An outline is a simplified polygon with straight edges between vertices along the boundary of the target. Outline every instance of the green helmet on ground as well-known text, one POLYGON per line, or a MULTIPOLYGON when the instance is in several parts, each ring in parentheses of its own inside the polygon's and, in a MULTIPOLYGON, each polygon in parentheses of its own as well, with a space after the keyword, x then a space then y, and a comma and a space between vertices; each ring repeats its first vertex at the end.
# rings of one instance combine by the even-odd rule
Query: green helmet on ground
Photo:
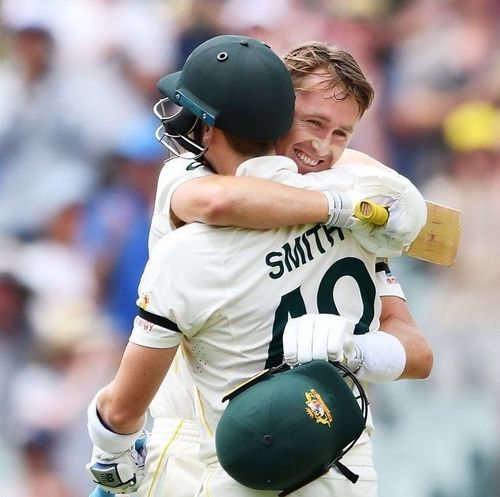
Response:
POLYGON ((173 102, 186 109, 207 124, 220 129, 235 137, 257 142, 271 142, 284 135, 291 128, 294 113, 295 97, 292 81, 284 64, 275 52, 263 43, 249 37, 233 35, 222 35, 211 39, 197 47, 187 59, 181 71, 163 77, 158 84, 159 91, 173 102))
MULTIPOLYGON (((229 395, 230 401, 221 418, 216 430, 216 448, 219 461, 223 469, 240 484, 257 490, 283 490, 284 495, 310 482, 328 471, 354 444, 366 426, 367 400, 361 387, 364 404, 359 402, 341 373, 348 370, 323 361, 313 361, 281 372, 262 375, 256 382, 251 382, 229 395)), ((340 466, 352 475, 348 469, 340 466)))

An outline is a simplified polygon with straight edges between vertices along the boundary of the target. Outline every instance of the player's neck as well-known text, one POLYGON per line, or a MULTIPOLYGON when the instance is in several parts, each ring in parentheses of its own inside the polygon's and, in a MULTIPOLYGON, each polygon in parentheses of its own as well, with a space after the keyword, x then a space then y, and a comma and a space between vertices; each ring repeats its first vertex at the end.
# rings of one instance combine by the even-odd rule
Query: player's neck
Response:
POLYGON ((239 165, 243 162, 251 157, 234 150, 224 141, 212 142, 205 154, 206 159, 217 174, 220 174, 234 176, 239 165))

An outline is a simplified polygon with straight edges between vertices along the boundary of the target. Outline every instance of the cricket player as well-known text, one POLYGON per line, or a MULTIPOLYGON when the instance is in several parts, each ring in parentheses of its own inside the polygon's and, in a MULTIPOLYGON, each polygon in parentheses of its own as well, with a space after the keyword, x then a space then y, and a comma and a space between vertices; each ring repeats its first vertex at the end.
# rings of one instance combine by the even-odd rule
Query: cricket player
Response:
MULTIPOLYGON (((178 419, 181 420, 185 420, 185 423, 190 423, 189 419, 193 419, 192 415, 194 412, 189 413, 189 407, 186 412, 186 407, 192 404, 192 398, 188 395, 185 399, 182 396, 186 389, 182 390, 183 389, 175 390, 169 389, 170 395, 176 395, 177 399, 169 399, 175 401, 170 403, 168 398, 162 398, 160 401, 157 397, 151 407, 153 414, 154 414, 155 409, 157 410, 155 418, 159 419, 163 417, 165 421, 178 419), (161 408, 155 407, 155 404, 157 404, 169 407, 170 411, 167 408, 167 413, 163 412, 161 408), (175 412, 175 405, 180 406, 184 406, 183 412, 175 412)), ((280 178, 285 173, 285 177, 291 173, 294 176, 298 176, 292 173, 295 173, 294 166, 289 163, 284 163, 277 168, 276 171, 267 170, 267 165, 262 163, 260 164, 247 164, 242 168, 238 168, 237 174, 239 172, 247 175, 245 167, 248 169, 248 174, 259 174, 265 177, 269 177, 272 179, 280 178), (262 172, 258 170, 262 168, 262 172)), ((177 440, 174 442, 170 439, 170 443, 179 443, 179 439, 182 443, 183 436, 188 443, 188 444, 195 440, 196 436, 194 426, 191 434, 191 430, 186 428, 186 426, 179 425, 177 432, 177 440)), ((144 495, 160 495, 161 489, 162 489, 161 480, 163 476, 160 471, 156 471, 154 475, 151 475, 153 480, 152 484, 154 488, 150 486, 147 494, 145 492, 144 495)), ((338 176, 334 181, 332 189, 338 188, 343 182, 347 185, 352 186, 353 176, 349 176, 344 170, 344 175, 338 176)), ((175 458, 170 458, 168 469, 168 473, 172 473, 179 475, 179 471, 181 472, 186 469, 186 465, 181 462, 180 464, 175 464, 175 458)), ((172 193, 176 191, 175 188, 161 189, 159 188, 157 199, 157 203, 163 199, 163 200, 170 198, 172 193), (163 193, 168 195, 166 197, 162 197, 163 193)), ((173 368, 167 377, 168 379, 171 375, 172 371, 175 371, 175 368, 179 368, 177 372, 187 372, 186 367, 186 362, 176 360, 173 368)), ((192 167, 187 169, 186 174, 185 172, 184 177, 189 170, 197 172, 198 173, 204 170, 204 166, 197 164, 194 161, 190 161, 192 167), (196 167, 193 167, 195 163, 196 167)), ((312 179, 313 175, 309 175, 311 178, 311 183, 299 184, 296 186, 316 188, 321 189, 321 183, 315 183, 312 179)), ((377 174, 372 171, 366 177, 372 176, 365 185, 366 186, 371 181, 373 184, 374 179, 373 175, 378 176, 375 178, 379 183, 382 179, 377 174)), ((171 435, 176 433, 176 431, 172 429, 174 425, 168 425, 165 431, 171 435)), ((167 232, 170 225, 168 215, 161 218, 156 217, 157 221, 159 219, 167 220, 167 232)), ((165 459, 160 452, 157 458, 161 464, 162 460, 165 462, 165 459)), ((174 172, 175 167, 172 163, 167 166, 169 168, 169 172, 174 172)), ((163 491, 164 495, 170 495, 169 489, 164 487, 163 491)), ((183 454, 187 457, 185 463, 190 457, 189 450, 183 454)), ((322 221, 326 217, 325 213, 320 215, 324 216, 317 220, 322 221)), ((322 184, 324 189, 326 184, 328 187, 328 181, 322 184)), ((163 448, 168 449, 168 441, 166 440, 166 446, 163 448)), ((186 164, 180 168, 186 170, 186 164)), ((302 155, 302 160, 306 160, 303 153, 302 155)), ((396 187, 400 187, 402 186, 399 182, 396 187)), ((385 278, 378 278, 382 281, 385 281, 385 278)), ((147 487, 141 487, 141 493, 144 488, 149 488, 147 487)), ((385 193, 391 193, 388 189, 385 193)), ((392 175, 389 174, 389 180, 392 175)), ((292 193, 296 195, 297 191, 292 193)), ((155 226, 155 222, 153 222, 153 227, 155 226)), ((154 233, 154 229, 152 229, 152 234, 154 233)), ((183 182, 179 179, 179 183, 183 182)), ((167 201, 166 206, 170 202, 167 201)), ((166 389, 162 389, 165 393, 166 389)), ((372 267, 375 267, 374 263, 372 267)), ((399 376, 400 371, 398 371, 399 376)))

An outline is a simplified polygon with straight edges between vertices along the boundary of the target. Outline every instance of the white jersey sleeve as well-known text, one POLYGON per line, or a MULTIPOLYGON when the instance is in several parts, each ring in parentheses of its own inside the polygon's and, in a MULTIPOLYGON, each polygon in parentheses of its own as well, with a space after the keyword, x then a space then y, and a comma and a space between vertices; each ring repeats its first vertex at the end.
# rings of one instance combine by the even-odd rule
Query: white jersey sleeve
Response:
POLYGON ((170 207, 172 195, 181 184, 194 178, 206 176, 214 173, 206 166, 191 158, 189 153, 184 156, 169 160, 164 165, 160 173, 158 181, 154 207, 149 235, 148 249, 151 254, 160 238, 176 228, 172 223, 170 207))
MULTIPOLYGON (((215 316, 220 313, 219 309, 223 306, 224 289, 228 284, 224 278, 225 274, 220 265, 220 255, 216 249, 205 255, 203 271, 194 261, 189 261, 189 252, 180 253, 174 248, 180 245, 176 240, 182 240, 187 247, 190 242, 185 239, 186 232, 192 231, 192 227, 200 223, 193 223, 176 230, 160 240, 152 253, 143 273, 139 286, 139 297, 137 304, 141 310, 135 321, 130 341, 143 346, 157 348, 169 348, 179 345, 183 337, 192 337, 215 316)), ((193 239, 193 243, 204 244, 202 239, 193 239)))

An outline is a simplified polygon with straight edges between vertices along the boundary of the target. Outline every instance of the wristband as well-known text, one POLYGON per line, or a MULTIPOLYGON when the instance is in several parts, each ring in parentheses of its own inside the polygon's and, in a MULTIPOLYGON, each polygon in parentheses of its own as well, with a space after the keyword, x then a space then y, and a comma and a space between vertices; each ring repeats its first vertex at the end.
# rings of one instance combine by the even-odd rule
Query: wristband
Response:
POLYGON ((353 364, 349 366, 359 380, 374 383, 381 383, 395 380, 400 377, 404 369, 406 362, 406 353, 403 346, 399 340, 391 334, 380 330, 360 335, 354 335, 354 345, 353 364))
POLYGON ((106 426, 104 425, 99 416, 97 409, 97 398, 100 392, 98 392, 90 404, 87 411, 88 419, 88 431, 91 441, 102 450, 111 453, 119 453, 124 452, 134 446, 136 440, 142 435, 145 424, 145 419, 143 425, 137 432, 130 434, 119 434, 112 431, 106 426))
POLYGON ((328 209, 329 217, 325 224, 328 226, 344 227, 348 225, 353 214, 353 203, 350 196, 345 193, 340 193, 329 191, 323 191, 323 193, 327 199, 328 203, 328 209))

